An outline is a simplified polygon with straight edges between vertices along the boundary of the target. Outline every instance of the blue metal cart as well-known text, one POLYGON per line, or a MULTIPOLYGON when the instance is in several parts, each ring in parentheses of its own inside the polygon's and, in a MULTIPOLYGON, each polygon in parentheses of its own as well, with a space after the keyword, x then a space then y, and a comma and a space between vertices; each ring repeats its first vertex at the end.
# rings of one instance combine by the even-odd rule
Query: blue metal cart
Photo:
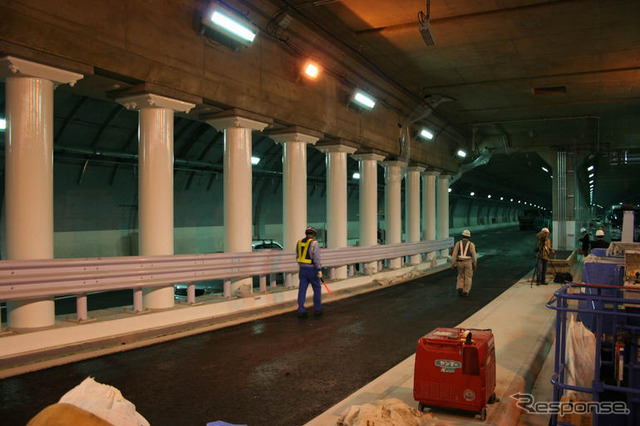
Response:
MULTIPOLYGON (((552 382, 554 386, 553 404, 560 403, 565 391, 572 390, 591 394, 595 403, 587 406, 587 412, 592 412, 592 425, 640 425, 640 307, 639 303, 640 291, 628 287, 580 283, 569 283, 556 292, 546 306, 557 311, 556 332, 555 367, 552 382), (567 373, 566 345, 569 337, 567 331, 569 315, 573 313, 582 318, 589 318, 590 328, 595 334, 596 347, 595 352, 594 379, 590 388, 569 385, 566 381, 567 373), (612 414, 603 410, 611 409, 615 402, 614 412, 621 412, 620 407, 626 407, 626 414, 612 414)), ((571 425, 560 420, 556 412, 551 418, 551 425, 571 425)))

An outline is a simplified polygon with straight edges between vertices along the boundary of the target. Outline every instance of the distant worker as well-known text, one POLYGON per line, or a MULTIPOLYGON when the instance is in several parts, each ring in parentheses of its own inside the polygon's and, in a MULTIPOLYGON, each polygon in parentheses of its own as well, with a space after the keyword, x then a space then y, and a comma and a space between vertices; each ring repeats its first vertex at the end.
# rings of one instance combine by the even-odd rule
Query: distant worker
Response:
POLYGON ((475 244, 469 240, 471 235, 470 230, 464 230, 462 233, 462 239, 455 244, 452 255, 452 260, 451 268, 458 268, 457 282, 456 286, 458 294, 461 296, 468 297, 472 286, 472 282, 473 270, 477 269, 477 258, 475 244))
POLYGON ((609 242, 607 242, 604 238, 604 232, 601 228, 595 232, 596 240, 591 243, 591 249, 598 248, 605 248, 605 249, 609 247, 609 242))
POLYGON ((536 285, 544 285, 548 284, 546 281, 547 268, 549 259, 551 254, 555 253, 555 250, 551 248, 550 233, 549 229, 545 227, 540 232, 536 234, 537 242, 535 251, 537 260, 535 274, 536 272, 536 285))
POLYGON ((313 299, 315 315, 317 316, 322 315, 321 292, 322 267, 319 247, 318 243, 315 239, 316 233, 316 229, 312 227, 307 227, 305 231, 305 237, 297 242, 297 260, 299 267, 299 281, 298 304, 297 315, 301 318, 306 318, 308 314, 305 307, 306 296, 308 285, 311 284, 314 294, 313 299))
POLYGON ((580 231, 582 235, 582 237, 577 240, 581 242, 581 253, 579 253, 585 256, 589 255, 590 247, 590 240, 589 235, 587 232, 586 228, 582 227, 580 231))

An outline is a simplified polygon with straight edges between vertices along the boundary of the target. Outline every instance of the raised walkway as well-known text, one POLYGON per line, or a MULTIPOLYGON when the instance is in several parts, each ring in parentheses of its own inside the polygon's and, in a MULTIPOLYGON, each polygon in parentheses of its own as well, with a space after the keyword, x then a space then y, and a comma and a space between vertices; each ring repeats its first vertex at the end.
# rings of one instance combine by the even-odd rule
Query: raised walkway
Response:
MULTIPOLYGON (((531 392, 545 361, 549 358, 553 358, 552 346, 554 337, 555 312, 545 307, 545 304, 559 287, 558 283, 542 286, 531 285, 531 274, 524 277, 488 305, 457 326, 464 328, 493 329, 496 346, 497 378, 496 392, 497 402, 487 407, 487 420, 482 422, 470 414, 455 415, 450 412, 434 412, 434 424, 479 424, 516 425, 520 420, 521 412, 516 406, 516 401, 509 396, 521 392, 531 392)), ((413 379, 415 355, 413 355, 311 421, 306 426, 318 426, 335 425, 340 417, 349 407, 391 398, 396 398, 412 407, 417 407, 417 403, 413 398, 413 379)), ((543 381, 549 381, 550 377, 539 377, 543 381)), ((550 401, 552 394, 542 396, 550 401)))

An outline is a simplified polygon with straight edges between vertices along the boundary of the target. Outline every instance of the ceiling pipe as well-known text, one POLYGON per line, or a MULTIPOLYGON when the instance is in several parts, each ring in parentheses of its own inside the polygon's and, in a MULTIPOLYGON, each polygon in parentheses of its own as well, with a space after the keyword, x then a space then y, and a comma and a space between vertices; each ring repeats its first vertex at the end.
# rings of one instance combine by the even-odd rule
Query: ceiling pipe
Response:
POLYGON ((441 95, 431 95, 426 98, 426 105, 420 105, 401 125, 399 138, 400 152, 399 160, 409 164, 411 152, 411 138, 410 129, 413 124, 430 116, 435 110, 439 104, 449 101, 453 101, 454 99, 441 95))
POLYGON ((450 185, 452 184, 462 177, 463 174, 479 166, 487 164, 490 160, 492 156, 492 153, 490 149, 484 149, 480 155, 473 162, 461 165, 458 173, 454 175, 450 181, 450 185))

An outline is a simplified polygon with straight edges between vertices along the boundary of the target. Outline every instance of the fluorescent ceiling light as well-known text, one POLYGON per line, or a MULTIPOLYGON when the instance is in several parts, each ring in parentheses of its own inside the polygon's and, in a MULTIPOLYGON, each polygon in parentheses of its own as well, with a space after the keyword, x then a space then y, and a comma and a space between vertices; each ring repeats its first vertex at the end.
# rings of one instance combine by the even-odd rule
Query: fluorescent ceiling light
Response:
POLYGON ((543 171, 547 172, 548 174, 549 170, 548 169, 543 166, 544 167, 541 167, 543 171))
POLYGON ((252 155, 251 160, 252 165, 256 165, 260 162, 260 158, 259 157, 255 157, 253 156, 252 155))
POLYGON ((592 174, 588 174, 590 175, 587 177, 592 178, 596 175, 594 173, 590 173, 592 174))
POLYGON ((373 109, 376 103, 374 99, 370 96, 361 91, 357 90, 352 97, 353 101, 359 105, 368 109, 373 109))
POLYGON ((589 184, 593 184, 594 182, 594 180, 590 180, 589 183, 589 184))
POLYGON ((358 172, 354 172, 356 173, 352 173, 354 174, 352 175, 353 179, 360 179, 360 174, 358 172))
POLYGON ((246 24, 235 18, 230 14, 218 9, 214 9, 210 16, 210 20, 216 27, 225 31, 247 43, 252 43, 254 40, 257 33, 246 24))
POLYGON ((472 191, 471 193, 470 191, 470 196, 474 196, 475 194, 476 193, 472 191))
POLYGON ((587 171, 592 171, 594 168, 594 166, 592 165, 588 167, 587 171))
POLYGON ((465 158, 467 154, 466 151, 465 151, 461 149, 460 148, 457 152, 457 156, 463 158, 465 158))
POLYGON ((2 118, 0 118, 0 131, 4 131, 6 128, 6 119, 2 118))
POLYGON ((425 128, 421 130, 420 135, 422 137, 425 139, 429 140, 433 139, 434 135, 427 129, 425 128))
POLYGON ((320 69, 318 65, 312 62, 307 62, 305 65, 304 70, 304 74, 308 77, 312 79, 316 79, 319 75, 320 69))

